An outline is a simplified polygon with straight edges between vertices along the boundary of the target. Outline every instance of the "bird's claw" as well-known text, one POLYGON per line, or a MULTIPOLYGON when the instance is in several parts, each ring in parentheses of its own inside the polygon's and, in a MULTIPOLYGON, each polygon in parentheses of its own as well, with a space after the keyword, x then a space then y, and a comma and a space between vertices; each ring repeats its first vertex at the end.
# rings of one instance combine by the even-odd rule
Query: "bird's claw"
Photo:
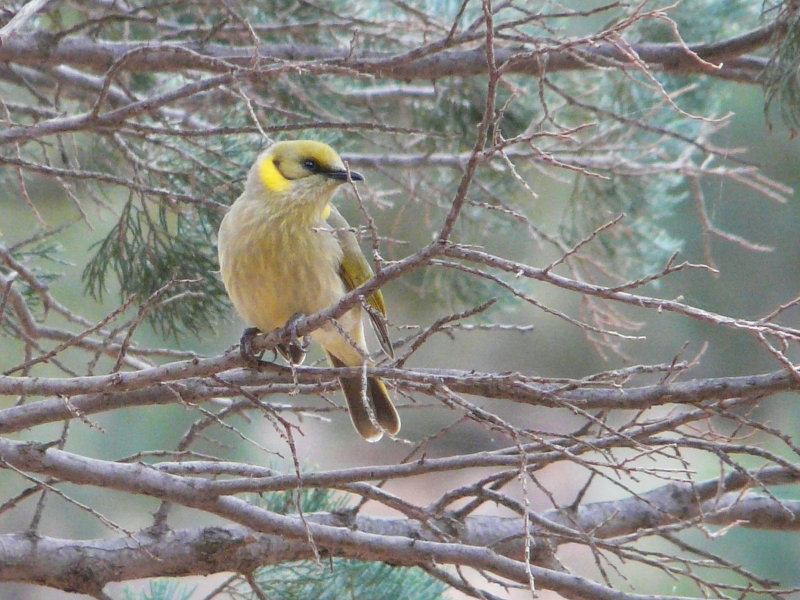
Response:
MULTIPOLYGON (((307 333, 301 340, 297 334, 297 324, 305 315, 299 312, 293 315, 287 322, 286 327, 289 334, 289 341, 277 344, 275 348, 290 364, 295 365, 302 364, 311 341, 311 336, 307 333)), ((256 352, 254 340, 261 331, 255 327, 249 327, 244 330, 240 339, 240 354, 243 359, 250 364, 256 367, 266 363, 261 358, 264 352, 263 348, 256 352)))
POLYGON ((302 312, 297 312, 285 323, 289 333, 290 342, 278 344, 277 348, 280 352, 291 364, 296 365, 302 364, 305 358, 306 352, 311 340, 310 335, 307 334, 303 336, 302 341, 297 334, 297 323, 305 316, 302 312))
POLYGON ((244 330, 240 339, 240 356, 247 362, 255 366, 261 365, 261 357, 264 353, 264 349, 257 353, 254 348, 254 339, 261 331, 255 327, 249 327, 244 330))

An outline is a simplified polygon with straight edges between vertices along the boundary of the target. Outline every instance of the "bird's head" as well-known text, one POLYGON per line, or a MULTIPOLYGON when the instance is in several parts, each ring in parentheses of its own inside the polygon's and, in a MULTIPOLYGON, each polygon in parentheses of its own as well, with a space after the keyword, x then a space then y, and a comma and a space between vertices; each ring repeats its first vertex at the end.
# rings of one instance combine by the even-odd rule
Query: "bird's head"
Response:
MULTIPOLYGON (((310 193, 315 194, 325 191, 332 193, 337 186, 347 181, 348 172, 341 158, 329 145, 320 142, 308 140, 296 140, 275 143, 260 155, 254 166, 253 173, 268 194, 286 197, 290 196, 297 199, 310 193)), ((364 177, 357 172, 349 171, 350 179, 354 181, 363 181, 364 177)))

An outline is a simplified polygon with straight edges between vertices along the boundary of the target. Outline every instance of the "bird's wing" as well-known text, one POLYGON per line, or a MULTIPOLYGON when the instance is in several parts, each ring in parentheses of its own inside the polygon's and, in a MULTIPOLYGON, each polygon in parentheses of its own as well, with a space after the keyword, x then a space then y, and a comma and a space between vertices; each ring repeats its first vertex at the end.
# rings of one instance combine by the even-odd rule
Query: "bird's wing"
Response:
MULTIPOLYGON (((355 234, 351 231, 348 223, 332 204, 328 222, 334 230, 343 252, 339 273, 348 291, 354 289, 368 280, 373 274, 372 269, 361 251, 355 234)), ((390 357, 394 357, 393 347, 389 336, 385 318, 386 310, 381 290, 377 290, 366 298, 369 316, 383 350, 390 357)))

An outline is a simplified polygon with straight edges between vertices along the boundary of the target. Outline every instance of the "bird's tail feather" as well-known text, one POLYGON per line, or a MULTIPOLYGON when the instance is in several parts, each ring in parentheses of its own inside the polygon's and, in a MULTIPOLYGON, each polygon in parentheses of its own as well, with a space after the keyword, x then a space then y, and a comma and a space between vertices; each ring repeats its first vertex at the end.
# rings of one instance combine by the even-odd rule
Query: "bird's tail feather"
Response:
MULTIPOLYGON (((366 440, 371 442, 380 440, 384 431, 394 436, 400 430, 400 420, 397 412, 382 380, 376 377, 369 377, 367 381, 366 398, 370 403, 373 414, 378 426, 371 419, 367 408, 364 404, 362 390, 362 377, 343 377, 339 380, 348 405, 349 413, 354 426, 358 433, 366 440)), ((340 360, 327 352, 330 361, 333 366, 338 368, 347 366, 340 360)))

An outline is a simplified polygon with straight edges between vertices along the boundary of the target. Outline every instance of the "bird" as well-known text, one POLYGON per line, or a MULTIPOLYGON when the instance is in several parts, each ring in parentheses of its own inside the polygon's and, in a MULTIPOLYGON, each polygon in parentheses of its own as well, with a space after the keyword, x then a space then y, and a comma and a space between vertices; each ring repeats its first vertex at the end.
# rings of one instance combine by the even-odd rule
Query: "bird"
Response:
MULTIPOLYGON (((346 182, 364 181, 363 175, 347 168, 339 155, 327 144, 312 140, 277 141, 260 153, 248 173, 243 190, 223 218, 218 233, 218 254, 222 279, 229 297, 240 316, 252 326, 245 330, 240 347, 243 354, 247 353, 254 334, 290 325, 300 317, 315 313, 336 303, 349 291, 366 282, 373 274, 353 231, 331 201, 336 190, 346 182)), ((375 290, 366 299, 367 311, 358 303, 339 317, 336 324, 329 322, 311 332, 311 339, 322 347, 331 365, 338 368, 368 365, 362 313, 367 312, 383 351, 393 358, 393 349, 386 323, 386 308, 381 290, 375 290)), ((383 381, 372 374, 364 381, 361 376, 341 376, 339 380, 355 430, 369 443, 380 440, 384 432, 394 436, 400 431, 400 418, 383 381)), ((275 347, 291 364, 300 364, 304 358, 306 348, 296 339, 275 347)))

